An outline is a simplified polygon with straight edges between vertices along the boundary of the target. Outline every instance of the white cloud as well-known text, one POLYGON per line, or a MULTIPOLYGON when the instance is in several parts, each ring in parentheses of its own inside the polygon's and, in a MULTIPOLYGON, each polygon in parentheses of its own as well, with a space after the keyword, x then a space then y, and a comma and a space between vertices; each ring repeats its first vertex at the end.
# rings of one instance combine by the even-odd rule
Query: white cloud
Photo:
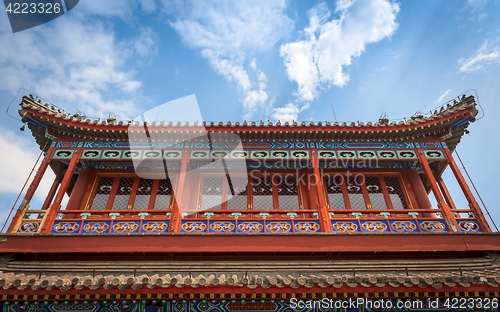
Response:
POLYGON ((288 103, 283 107, 275 108, 273 109, 272 118, 276 120, 278 120, 282 122, 291 121, 297 121, 298 117, 299 114, 301 110, 298 106, 298 105, 292 103, 288 103))
POLYGON ((141 28, 139 34, 136 38, 132 39, 130 43, 126 43, 134 48, 132 52, 135 52, 138 56, 143 57, 148 57, 155 56, 158 50, 156 45, 157 37, 151 28, 141 28))
POLYGON ((485 41, 473 57, 469 58, 462 58, 457 61, 460 65, 459 72, 465 73, 469 73, 485 69, 485 66, 497 63, 500 64, 500 46, 490 47, 488 41, 485 41))
POLYGON ((486 5, 488 1, 489 0, 467 0, 467 1, 466 5, 474 10, 479 10, 483 9, 486 5))
POLYGON ((349 75, 344 72, 345 67, 350 65, 353 58, 358 57, 364 52, 367 44, 379 41, 392 35, 398 26, 395 20, 399 9, 398 5, 386 0, 363 1, 347 0, 338 0, 336 7, 340 17, 331 19, 331 13, 325 3, 321 3, 309 11, 309 26, 303 30, 305 39, 281 45, 280 53, 284 60, 288 76, 290 80, 297 82, 298 88, 294 94, 299 102, 310 102, 317 97, 322 86, 330 87, 331 85, 342 87, 349 81, 349 75))
POLYGON ((451 89, 449 89, 445 91, 436 101, 438 103, 442 103, 442 102, 449 93, 450 93, 451 89))
POLYGON ((244 118, 249 119, 260 110, 269 107, 270 101, 266 88, 266 76, 258 69, 255 59, 246 64, 247 55, 268 50, 290 29, 291 21, 283 12, 287 4, 283 1, 260 1, 249 3, 241 1, 221 1, 213 3, 194 1, 186 1, 181 3, 169 4, 169 13, 175 15, 174 20, 170 24, 179 34, 186 45, 192 49, 200 51, 202 56, 207 59, 216 72, 222 75, 228 80, 236 83, 241 94, 244 107, 244 118), (252 79, 246 67, 251 67, 256 76, 252 79))
POLYGON ((134 114, 136 103, 142 100, 139 92, 141 84, 134 76, 134 71, 127 66, 127 62, 135 57, 145 59, 156 53, 155 37, 153 31, 146 28, 140 29, 138 36, 119 41, 109 26, 82 10, 62 17, 50 23, 18 33, 0 33, 0 39, 3 47, 0 51, 0 88, 14 94, 19 87, 27 88, 41 97, 71 112, 80 110, 92 117, 106 117, 109 112, 114 112, 119 119, 125 119, 134 114))

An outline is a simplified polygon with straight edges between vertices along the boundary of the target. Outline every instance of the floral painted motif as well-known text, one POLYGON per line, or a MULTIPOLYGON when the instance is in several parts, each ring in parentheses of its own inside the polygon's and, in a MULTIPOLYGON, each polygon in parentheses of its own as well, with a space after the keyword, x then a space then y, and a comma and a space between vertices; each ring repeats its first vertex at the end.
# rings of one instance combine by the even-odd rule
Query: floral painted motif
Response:
POLYGON ((358 230, 358 226, 356 222, 348 221, 345 221, 341 222, 335 222, 333 225, 333 229, 339 232, 355 232, 358 230))
POLYGON ((478 224, 472 221, 460 221, 459 223, 459 227, 462 231, 467 232, 480 232, 480 228, 478 224))
POLYGON ((411 221, 395 221, 391 223, 391 227, 394 231, 399 232, 411 232, 415 231, 417 227, 415 223, 411 221))
POLYGON ((295 230, 299 232, 318 232, 320 228, 319 224, 315 222, 296 222, 295 225, 295 230))
POLYGON ((181 226, 182 229, 187 232, 204 232, 206 228, 206 224, 203 222, 189 221, 187 222, 183 222, 181 226))
POLYGON ((58 233, 73 233, 79 230, 79 224, 75 222, 58 222, 56 223, 55 223, 53 228, 53 232, 58 233))
POLYGON ((263 229, 263 224, 258 222, 244 222, 238 224, 238 228, 240 232, 248 233, 252 233, 261 232, 263 229))
POLYGON ((135 222, 118 222, 113 224, 113 232, 118 233, 123 233, 127 234, 129 233, 133 233, 137 231, 139 227, 139 224, 135 222))
POLYGON ((235 227, 235 224, 231 222, 217 221, 219 222, 211 222, 210 225, 210 229, 216 232, 230 232, 234 231, 235 227))
POLYGON ((291 224, 286 222, 268 222, 266 225, 267 232, 268 231, 273 233, 284 232, 290 232, 291 228, 291 224))
POLYGON ((17 232, 20 233, 36 233, 38 230, 40 226, 40 222, 23 222, 19 227, 17 232))
POLYGON ((143 231, 151 233, 158 233, 166 231, 168 228, 168 223, 166 222, 160 222, 162 221, 155 222, 151 221, 153 222, 147 222, 143 223, 142 227, 143 231))
POLYGON ((420 227, 425 231, 436 232, 441 232, 445 230, 445 225, 442 223, 438 221, 424 221, 420 223, 420 227))
POLYGON ((362 224, 363 229, 370 232, 383 232, 387 230, 387 225, 385 222, 379 221, 367 221, 362 224))
POLYGON ((83 228, 85 232, 92 233, 96 232, 94 233, 101 234, 107 232, 109 228, 109 224, 104 222, 87 222, 89 223, 85 223, 83 228))

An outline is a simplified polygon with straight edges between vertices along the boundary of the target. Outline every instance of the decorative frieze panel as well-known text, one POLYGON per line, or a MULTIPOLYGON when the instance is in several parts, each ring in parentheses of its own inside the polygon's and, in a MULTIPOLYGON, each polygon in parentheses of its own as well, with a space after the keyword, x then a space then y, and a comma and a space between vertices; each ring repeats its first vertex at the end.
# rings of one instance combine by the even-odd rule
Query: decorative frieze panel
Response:
POLYGON ((139 232, 140 226, 140 221, 115 221, 112 228, 111 232, 114 234, 135 234, 139 232))
POLYGON ((417 155, 415 151, 411 150, 397 150, 398 158, 411 159, 417 159, 417 155))
POLYGON ((140 232, 146 234, 154 234, 167 233, 169 229, 169 221, 144 221, 143 220, 142 225, 140 232))
POLYGON ((105 234, 109 232, 111 221, 100 221, 96 222, 92 221, 85 221, 81 232, 83 234, 105 234))
MULTIPOLYGON (((101 158, 101 156, 102 150, 84 150, 81 156, 82 159, 101 158)), ((57 155, 57 152, 56 153, 57 155)))
MULTIPOLYGON (((297 149, 282 150, 278 149, 232 150, 228 149, 194 149, 190 151, 190 159, 197 159, 253 159, 257 160, 264 159, 310 159, 309 150, 297 149)), ((318 158, 322 160, 359 160, 394 161, 406 161, 417 160, 417 155, 415 150, 411 149, 401 149, 397 150, 385 149, 323 149, 318 151, 318 158)), ((112 149, 87 149, 82 152, 81 158, 87 160, 129 160, 136 159, 147 160, 147 159, 160 161, 164 159, 179 160, 182 156, 183 150, 179 149, 146 149, 142 150, 112 149)), ((71 159, 75 151, 72 149, 56 149, 53 158, 58 159, 71 159)), ((445 160, 444 153, 440 150, 435 149, 433 150, 424 150, 425 155, 428 159, 445 160)))
MULTIPOLYGON (((182 219, 180 233, 206 234, 210 233, 215 234, 233 233, 250 234, 316 233, 321 232, 319 220, 315 219, 223 219, 214 218, 210 219, 182 219)), ((151 219, 131 220, 115 219, 93 220, 84 219, 80 220, 55 220, 50 234, 85 234, 89 235, 120 234, 125 235, 156 234, 169 233, 169 219, 163 219, 155 220, 151 219)), ((377 219, 333 218, 331 221, 333 233, 345 234, 354 233, 382 233, 449 232, 448 228, 443 219, 377 219)), ((474 219, 457 219, 460 231, 465 232, 482 232, 478 221, 474 219)), ((40 221, 25 221, 19 226, 17 233, 37 234, 40 225, 40 221)))
POLYGON ((394 232, 404 233, 405 232, 417 232, 419 231, 416 220, 392 220, 390 221, 389 221, 391 229, 394 232))
POLYGON ((444 159, 445 157, 443 152, 439 150, 424 150, 424 155, 425 153, 426 158, 430 158, 432 159, 439 158, 444 159))
POLYGON ((479 224, 476 220, 466 219, 459 219, 457 220, 458 226, 460 231, 465 232, 482 232, 481 228, 480 228, 479 224))
POLYGON ((209 227, 209 232, 212 233, 234 233, 236 230, 236 221, 228 220, 224 221, 211 221, 209 227))
POLYGON ((340 233, 351 233, 360 232, 360 228, 357 220, 332 220, 332 228, 333 232, 340 233))
MULTIPOLYGON (((305 149, 309 148, 328 149, 412 149, 416 148, 429 149, 442 149, 447 147, 444 142, 338 142, 319 140, 312 141, 302 140, 294 140, 280 141, 272 140, 232 142, 223 142, 213 141, 214 142, 191 140, 181 141, 168 140, 163 142, 158 141, 152 142, 133 142, 132 147, 142 149, 180 149, 184 148, 199 149, 211 149, 216 148, 233 150, 240 145, 245 149, 305 149)), ((103 149, 115 148, 130 149, 130 142, 56 142, 52 143, 51 147, 62 148, 71 148, 82 147, 92 149, 98 148, 103 149)))
POLYGON ((41 223, 40 221, 26 221, 21 223, 17 230, 17 233, 26 233, 28 234, 37 233, 40 227, 41 223))
POLYGON ((240 233, 252 234, 257 233, 263 233, 264 231, 264 221, 262 220, 256 220, 254 221, 239 221, 238 224, 237 232, 240 233))
POLYGON ((398 158, 396 151, 392 150, 381 150, 377 151, 378 158, 387 159, 391 159, 398 158))
MULTIPOLYGON (((390 232, 395 233, 418 232, 448 232, 448 228, 442 219, 437 219, 429 220, 425 219, 419 220, 414 219, 400 220, 391 219, 381 220, 373 220, 353 219, 349 220, 345 219, 334 220, 332 222, 332 231, 338 233, 356 233, 360 232, 369 233, 379 233, 390 232)), ((466 220, 465 222, 475 223, 475 221, 466 220)), ((467 227, 465 223, 463 227, 467 227)), ((470 226, 474 227, 473 225, 469 224, 470 226)))
POLYGON ((80 228, 80 223, 82 222, 76 221, 55 221, 53 226, 52 229, 51 233, 56 234, 77 234, 80 228))
POLYGON ((288 220, 284 219, 274 220, 269 219, 261 220, 241 219, 233 220, 211 219, 207 220, 183 219, 181 226, 181 233, 238 233, 249 234, 264 233, 269 234, 292 233, 305 233, 320 232, 320 225, 318 220, 288 220))
POLYGON ((51 233, 54 234, 88 234, 92 235, 111 234, 122 234, 126 235, 135 234, 153 234, 168 233, 169 225, 169 220, 111 220, 58 220, 54 222, 51 233))
POLYGON ((420 228, 422 232, 444 232, 448 231, 447 227, 444 221, 442 220, 419 220, 418 222, 420 228))
POLYGON ((68 149, 59 149, 57 150, 56 150, 53 156, 53 158, 58 159, 71 159, 74 153, 74 150, 68 149))
POLYGON ((117 159, 121 158, 122 152, 124 151, 120 150, 104 150, 102 154, 102 158, 117 159))
POLYGON ((377 233, 382 232, 390 232, 388 225, 386 220, 364 220, 360 222, 361 224, 361 231, 364 232, 374 233, 377 232, 377 233))

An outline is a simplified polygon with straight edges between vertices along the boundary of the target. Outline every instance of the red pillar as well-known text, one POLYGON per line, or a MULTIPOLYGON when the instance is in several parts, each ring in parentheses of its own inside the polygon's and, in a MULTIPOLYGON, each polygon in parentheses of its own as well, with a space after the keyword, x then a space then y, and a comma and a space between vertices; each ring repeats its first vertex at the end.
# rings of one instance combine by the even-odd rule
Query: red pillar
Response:
POLYGON ((187 172, 187 166, 189 162, 190 158, 190 149, 184 149, 181 159, 181 166, 177 183, 177 189, 174 193, 174 198, 171 218, 170 223, 170 232, 175 233, 180 232, 181 223, 182 219, 181 213, 181 209, 183 205, 183 196, 185 183, 187 172))
POLYGON ((48 194, 42 206, 41 210, 45 210, 49 207, 51 202, 52 202, 55 195, 58 187, 61 181, 61 177, 56 175, 53 182, 48 194))
MULTIPOLYGON (((315 177, 315 185, 313 186, 316 190, 319 205, 319 209, 318 213, 320 222, 320 227, 322 232, 332 232, 332 230, 328 208, 325 200, 323 187, 322 180, 319 168, 318 154, 316 149, 310 149, 310 159, 312 164, 314 177, 315 177)), ((312 187, 309 184, 308 187, 312 187)))
POLYGON ((473 195, 462 174, 460 170, 454 160, 449 150, 447 149, 443 149, 447 162, 450 167, 466 198, 468 202, 470 209, 473 211, 476 218, 481 225, 483 231, 488 232, 492 232, 480 208, 473 195))
POLYGON ((441 191, 448 205, 453 209, 457 209, 455 204, 449 191, 444 181, 441 176, 435 176, 436 180, 441 191))
POLYGON ((29 187, 24 198, 18 208, 16 212, 8 229, 8 233, 14 230, 23 218, 25 211, 29 208, 29 204, 35 193, 50 163, 52 157, 55 150, 53 147, 50 147, 45 157, 39 167, 38 170, 29 187))
POLYGON ((94 181, 90 179, 93 177, 93 172, 92 168, 86 168, 81 170, 77 179, 74 186, 67 205, 67 210, 79 210, 82 206, 82 202, 87 200, 89 196, 84 197, 89 185, 94 181))
POLYGON ((422 149, 417 149, 416 152, 425 174, 427 179, 429 182, 432 191, 437 201, 438 207, 443 215, 443 217, 449 227, 451 232, 458 232, 458 225, 454 216, 451 209, 445 201, 440 191, 433 173, 429 165, 424 153, 422 149))
POLYGON ((56 218, 57 214, 60 210, 62 200, 71 180, 77 165, 80 159, 80 156, 84 148, 77 148, 74 153, 71 159, 70 163, 62 180, 53 202, 49 209, 41 227, 41 233, 50 233, 51 229, 53 223, 56 218))

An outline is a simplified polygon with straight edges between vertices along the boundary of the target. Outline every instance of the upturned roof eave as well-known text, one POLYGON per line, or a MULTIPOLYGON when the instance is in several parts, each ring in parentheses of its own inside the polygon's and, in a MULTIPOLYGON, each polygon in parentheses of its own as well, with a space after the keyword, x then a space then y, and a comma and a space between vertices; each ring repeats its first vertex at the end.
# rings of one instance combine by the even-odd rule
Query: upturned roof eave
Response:
POLYGON ((129 134, 147 132, 158 134, 165 133, 180 137, 187 134, 191 139, 193 133, 202 135, 206 133, 235 133, 243 139, 258 139, 265 136, 271 139, 287 139, 294 140, 307 138, 314 140, 372 140, 376 141, 403 140, 412 140, 435 136, 451 143, 450 150, 454 150, 455 146, 463 135, 466 127, 474 120, 477 113, 473 96, 463 99, 458 104, 427 117, 385 124, 360 123, 356 124, 336 123, 280 123, 276 124, 236 123, 205 123, 197 125, 185 124, 163 123, 140 124, 136 122, 125 123, 89 121, 82 122, 73 117, 57 112, 27 97, 22 98, 20 114, 24 121, 28 121, 29 127, 41 148, 44 144, 46 135, 40 127, 47 129, 49 136, 54 135, 63 140, 73 140, 80 141, 100 139, 115 141, 128 140, 129 134))

